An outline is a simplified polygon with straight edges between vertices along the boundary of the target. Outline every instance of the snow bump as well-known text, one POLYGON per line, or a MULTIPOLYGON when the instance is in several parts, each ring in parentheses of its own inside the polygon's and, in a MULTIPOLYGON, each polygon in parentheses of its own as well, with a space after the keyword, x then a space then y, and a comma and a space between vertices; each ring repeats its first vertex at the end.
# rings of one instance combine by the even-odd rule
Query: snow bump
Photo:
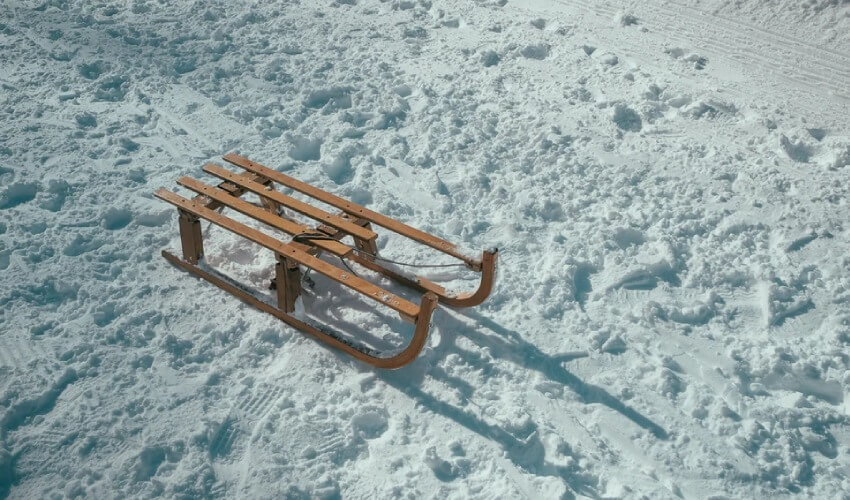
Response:
POLYGON ((34 199, 39 190, 39 186, 35 183, 20 182, 9 185, 0 196, 0 209, 9 209, 30 201, 34 199))

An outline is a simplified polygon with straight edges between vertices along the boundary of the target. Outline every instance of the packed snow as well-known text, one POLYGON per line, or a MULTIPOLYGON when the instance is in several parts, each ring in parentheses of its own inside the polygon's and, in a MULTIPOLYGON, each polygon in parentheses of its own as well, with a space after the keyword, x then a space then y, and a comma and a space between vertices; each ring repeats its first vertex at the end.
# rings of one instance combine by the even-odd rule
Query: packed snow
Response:
MULTIPOLYGON (((850 472, 850 4, 847 0, 582 2, 570 0, 75 1, 71 0, 1 0, 0 14, 0 497, 21 498, 336 498, 658 498, 849 497, 850 472), (336 352, 165 262, 160 250, 179 251, 176 210, 151 195, 186 174, 213 183, 200 166, 234 151, 475 251, 500 248, 498 286, 485 304, 468 310, 437 309, 429 345, 416 361, 400 371, 379 371, 336 352)), ((297 313, 372 346, 395 350, 410 337, 412 326, 314 274, 297 313)), ((270 301, 271 253, 205 223, 206 265, 240 281, 270 301)), ((405 262, 448 262, 425 247, 381 234, 381 254, 405 262)), ((446 269, 428 275, 455 288, 474 288, 476 274, 446 269)))

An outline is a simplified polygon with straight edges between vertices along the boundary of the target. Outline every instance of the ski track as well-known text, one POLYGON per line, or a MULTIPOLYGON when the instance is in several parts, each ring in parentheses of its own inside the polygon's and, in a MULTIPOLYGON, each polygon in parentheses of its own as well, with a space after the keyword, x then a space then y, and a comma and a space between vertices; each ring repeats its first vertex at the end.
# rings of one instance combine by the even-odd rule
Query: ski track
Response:
MULTIPOLYGON (((631 4, 626 9, 599 1, 591 5, 563 0, 554 0, 563 5, 582 9, 609 23, 620 12, 633 12, 639 16, 639 22, 657 34, 703 51, 708 55, 715 55, 741 64, 741 70, 750 73, 757 67, 761 76, 782 80, 794 87, 819 94, 826 88, 830 97, 841 99, 845 110, 850 102, 850 55, 809 44, 790 36, 785 36, 742 22, 715 15, 706 15, 689 6, 668 1, 663 9, 649 3, 631 4)), ((815 102, 806 108, 810 111, 817 111, 822 104, 815 102)))
POLYGON ((666 21, 662 29, 666 33, 668 28, 681 33, 684 25, 689 28, 689 40, 700 40, 700 36, 704 37, 707 30, 714 30, 712 38, 702 38, 703 44, 716 47, 720 53, 734 57, 737 51, 741 56, 738 62, 752 62, 771 74, 784 75, 791 81, 801 83, 815 89, 811 84, 819 82, 834 92, 839 97, 844 100, 850 99, 850 57, 811 47, 807 50, 798 49, 803 43, 791 37, 773 37, 773 43, 769 44, 753 36, 743 36, 741 30, 754 31, 763 36, 768 32, 740 22, 733 23, 723 18, 698 14, 695 10, 682 5, 677 6, 682 9, 689 11, 690 15, 683 19, 670 10, 651 9, 656 16, 666 16, 666 21), (726 39, 733 43, 722 43, 726 39), (800 66, 809 66, 805 70, 800 66), (830 64, 829 58, 835 61, 830 64), (698 28, 703 28, 701 34, 698 28))
MULTIPOLYGON (((847 170, 841 155, 850 155, 850 53, 679 2, 338 0, 320 3, 124 5, 118 2, 18 2, 0 28, 0 285, 0 497, 368 498, 725 498, 803 495, 836 499, 849 490, 850 398, 847 170), (498 288, 488 302, 473 310, 435 312, 430 343, 416 363, 395 372, 375 371, 331 350, 162 262, 159 249, 179 246, 173 210, 152 199, 151 192, 232 149, 470 248, 501 247, 498 288), (623 14, 635 15, 636 24, 619 26, 623 14)), ((398 345, 411 326, 358 303, 319 278, 303 307, 351 335, 368 334, 376 345, 398 345)), ((205 232, 206 264, 264 288, 271 257, 218 231, 205 232)), ((433 258, 401 239, 379 239, 382 253, 406 261, 433 258)))

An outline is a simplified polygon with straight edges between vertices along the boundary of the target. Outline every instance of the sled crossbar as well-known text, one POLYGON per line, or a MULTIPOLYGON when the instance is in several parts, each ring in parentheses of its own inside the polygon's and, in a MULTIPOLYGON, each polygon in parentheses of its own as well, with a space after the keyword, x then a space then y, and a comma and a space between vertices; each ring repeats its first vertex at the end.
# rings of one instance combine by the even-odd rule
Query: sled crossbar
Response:
MULTIPOLYGON (((309 233, 309 229, 296 223, 273 214, 241 199, 231 196, 222 190, 188 177, 181 177, 177 183, 200 194, 204 195, 223 206, 234 209, 239 212, 256 219, 268 225, 285 232, 291 236, 309 233)), ((337 241, 329 240, 315 240, 313 244, 340 257, 348 255, 352 252, 352 248, 337 241)))
POLYGON ((221 180, 217 185, 210 185, 191 177, 181 176, 176 182, 196 194, 190 199, 162 187, 154 193, 156 197, 177 207, 183 258, 163 250, 163 255, 169 262, 226 291, 243 301, 326 343, 376 367, 397 368, 413 361, 426 343, 432 313, 439 302, 454 307, 468 307, 482 303, 493 289, 497 250, 485 250, 480 260, 465 256, 452 244, 234 154, 229 154, 223 158, 247 171, 236 173, 214 164, 204 165, 203 170, 221 180), (393 356, 382 356, 367 348, 360 348, 342 336, 312 325, 291 315, 301 293, 302 267, 316 272, 398 313, 401 318, 414 324, 414 333, 407 346, 393 356), (204 256, 203 235, 200 224, 203 219, 273 252, 275 258, 274 275, 270 288, 276 290, 277 306, 271 305, 237 284, 199 265, 204 256), (477 290, 456 294, 423 277, 409 275, 384 265, 376 244, 378 234, 371 229, 373 223, 459 259, 469 268, 482 275, 477 290), (419 305, 369 281, 353 270, 347 262, 351 262, 420 293, 419 305), (276 184, 299 192, 343 211, 334 214, 275 190, 276 184), (272 234, 220 213, 224 209, 234 210, 266 229, 273 229, 272 234), (315 228, 291 217, 287 211, 292 211, 319 223, 315 228), (260 204, 251 203, 241 198, 246 192, 259 196, 260 204), (324 252, 333 257, 327 261, 319 257, 324 252))
POLYGON ((335 207, 353 216, 368 221, 461 260, 474 270, 481 270, 481 261, 461 253, 454 244, 424 232, 315 187, 231 152, 223 157, 225 161, 307 195, 313 198, 335 207))
POLYGON ((377 238, 377 233, 348 221, 338 216, 330 214, 320 209, 279 192, 272 190, 262 184, 252 181, 213 164, 203 166, 204 171, 220 178, 231 182, 246 190, 274 201, 297 212, 352 235, 367 240, 373 240, 377 238))

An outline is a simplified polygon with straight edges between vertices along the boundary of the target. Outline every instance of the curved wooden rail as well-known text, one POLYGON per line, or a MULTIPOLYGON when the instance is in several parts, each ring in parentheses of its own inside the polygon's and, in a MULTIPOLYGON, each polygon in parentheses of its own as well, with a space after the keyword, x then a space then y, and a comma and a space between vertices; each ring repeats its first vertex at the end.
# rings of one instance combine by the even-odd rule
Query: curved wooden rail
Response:
POLYGON ((453 297, 451 296, 442 297, 440 302, 453 307, 469 307, 478 305, 484 302, 492 291, 495 280, 495 273, 498 254, 498 249, 493 249, 484 251, 482 257, 481 281, 478 288, 473 292, 459 294, 453 297))
POLYGON ((246 303, 274 316, 289 325, 312 336, 318 340, 373 366, 384 369, 395 369, 403 367, 416 359, 426 343, 429 331, 432 314, 438 303, 437 297, 432 293, 426 293, 422 298, 419 308, 419 313, 416 318, 414 334, 408 346, 400 352, 390 357, 381 357, 362 351, 338 338, 320 330, 314 326, 296 318, 261 300, 244 290, 166 251, 162 251, 162 256, 171 263, 199 277, 230 293, 246 303))

